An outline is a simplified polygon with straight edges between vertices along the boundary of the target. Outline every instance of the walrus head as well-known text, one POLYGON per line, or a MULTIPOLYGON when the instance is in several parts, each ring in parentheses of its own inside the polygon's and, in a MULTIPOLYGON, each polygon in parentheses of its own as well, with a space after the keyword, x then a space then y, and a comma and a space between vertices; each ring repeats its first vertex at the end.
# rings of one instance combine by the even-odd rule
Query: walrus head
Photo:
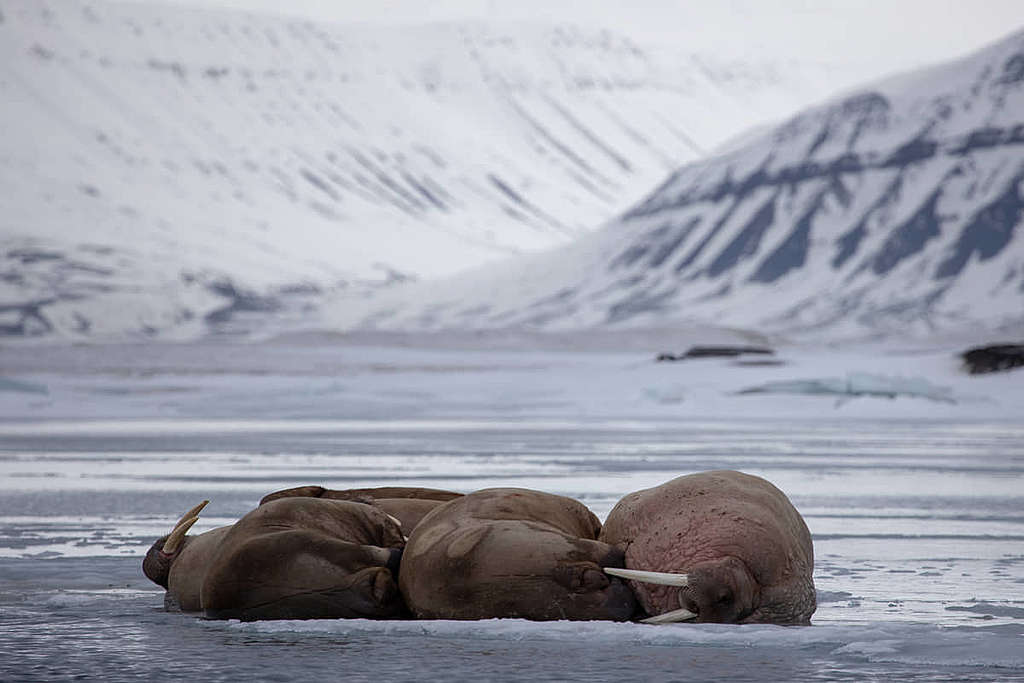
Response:
POLYGON ((660 624, 687 621, 702 623, 739 623, 749 620, 759 602, 759 587, 751 572, 742 561, 734 557, 726 557, 696 564, 685 573, 654 572, 625 569, 605 568, 606 573, 649 585, 646 589, 651 596, 652 601, 661 604, 678 605, 677 609, 671 609, 644 620, 643 623, 660 624))
POLYGON ((198 519, 199 514, 209 501, 205 500, 184 514, 175 525, 168 535, 160 538, 151 546, 143 560, 143 571, 146 576, 155 583, 166 589, 168 585, 168 579, 171 567, 178 556, 190 539, 186 535, 198 519))
POLYGON ((627 578, 650 623, 690 622, 808 624, 816 606, 813 579, 813 542, 803 518, 782 491, 760 477, 733 471, 710 471, 681 476, 659 486, 627 494, 609 513, 599 539, 625 550, 627 571, 608 570, 612 575, 627 578))

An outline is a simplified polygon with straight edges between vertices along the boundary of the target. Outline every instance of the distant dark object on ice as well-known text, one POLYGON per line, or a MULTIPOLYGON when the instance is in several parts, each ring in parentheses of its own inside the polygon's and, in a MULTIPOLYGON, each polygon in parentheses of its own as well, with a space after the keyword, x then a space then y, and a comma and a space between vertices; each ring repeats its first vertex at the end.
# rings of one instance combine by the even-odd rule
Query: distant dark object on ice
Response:
POLYGON ((787 363, 783 360, 772 357, 773 358, 763 358, 741 359, 734 362, 733 365, 744 367, 773 367, 786 365, 787 363))
POLYGON ((1000 344, 988 346, 971 348, 961 354, 965 367, 970 374, 977 374, 1001 371, 1024 365, 1024 344, 1000 344))
POLYGON ((656 360, 660 362, 665 361, 676 361, 697 358, 720 358, 735 357, 748 354, 767 355, 774 355, 774 351, 768 347, 742 346, 712 345, 708 346, 692 346, 685 354, 679 355, 668 353, 662 353, 657 356, 656 360))

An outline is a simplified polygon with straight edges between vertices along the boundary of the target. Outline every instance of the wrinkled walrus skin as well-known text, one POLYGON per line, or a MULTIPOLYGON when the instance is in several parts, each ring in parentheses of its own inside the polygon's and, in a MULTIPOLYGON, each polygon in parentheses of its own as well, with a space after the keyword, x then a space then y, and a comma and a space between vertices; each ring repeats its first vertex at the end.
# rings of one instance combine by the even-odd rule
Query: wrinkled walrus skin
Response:
POLYGON ((165 609, 189 612, 203 611, 200 596, 206 572, 220 548, 224 537, 231 527, 227 526, 213 529, 202 534, 186 538, 185 544, 170 567, 165 596, 165 609))
POLYGON ((223 538, 222 548, 207 571, 200 597, 207 618, 268 619, 355 618, 391 618, 400 616, 406 611, 395 581, 404 540, 400 526, 384 512, 369 505, 347 501, 300 498, 287 498, 262 505, 239 520, 223 538))
POLYGON ((624 582, 603 573, 603 566, 622 567, 622 552, 596 540, 601 524, 583 504, 565 497, 522 489, 507 488, 482 490, 447 502, 430 512, 411 533, 401 563, 399 586, 413 615, 419 618, 453 619, 522 618, 534 620, 576 619, 629 620, 637 610, 634 596, 624 582))
POLYGON ((382 487, 335 490, 316 485, 308 485, 278 491, 268 494, 261 499, 260 505, 282 498, 293 497, 306 497, 341 500, 350 500, 375 505, 399 520, 405 534, 409 534, 427 513, 442 503, 462 496, 462 494, 445 490, 417 487, 382 487))
POLYGON ((218 528, 197 536, 186 536, 180 549, 168 556, 162 552, 165 538, 158 539, 144 561, 144 573, 155 582, 167 588, 166 605, 188 611, 202 611, 207 618, 267 619, 358 618, 394 618, 407 614, 397 587, 398 566, 404 541, 400 525, 381 509, 367 504, 341 500, 323 500, 312 498, 285 498, 256 508, 231 526, 218 528))
POLYGON ((462 496, 463 494, 446 490, 418 487, 398 487, 394 486, 350 489, 330 489, 317 485, 307 485, 276 491, 268 494, 261 499, 260 505, 280 498, 291 497, 306 497, 345 500, 353 500, 359 502, 380 499, 415 499, 432 500, 445 502, 462 496))
POLYGON ((817 604, 812 576, 814 560, 811 537, 803 519, 784 494, 765 479, 733 471, 711 471, 679 477, 659 486, 626 495, 610 512, 599 539, 624 551, 627 569, 688 574, 689 584, 683 587, 666 586, 637 581, 630 581, 643 609, 652 616, 683 608, 695 613, 697 622, 808 624, 817 604))

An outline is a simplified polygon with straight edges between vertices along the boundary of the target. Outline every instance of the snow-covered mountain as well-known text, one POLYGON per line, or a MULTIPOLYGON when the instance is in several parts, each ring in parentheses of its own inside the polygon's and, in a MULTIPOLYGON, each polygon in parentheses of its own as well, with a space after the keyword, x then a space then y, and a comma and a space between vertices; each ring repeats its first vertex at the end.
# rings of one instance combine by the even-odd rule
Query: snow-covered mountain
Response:
MULTIPOLYGON (((1024 30, 962 60, 888 80, 807 111, 722 156, 684 166, 617 221, 563 249, 429 286, 426 282, 403 295, 383 300, 360 324, 386 328, 489 328, 523 326, 546 328, 641 327, 700 321, 764 330, 818 332, 841 336, 883 333, 998 329, 1024 320, 1024 30)), ((338 308, 338 318, 353 319, 352 307, 338 308)))
POLYGON ((0 0, 0 333, 86 336, 202 333, 246 312, 298 315, 326 292, 362 290, 410 278, 445 274, 513 253, 561 245, 624 211, 679 164, 699 157, 750 125, 788 114, 836 75, 835 69, 808 62, 727 62, 710 55, 652 48, 611 33, 561 26, 460 24, 390 27, 331 25, 235 11, 77 0, 0 0))

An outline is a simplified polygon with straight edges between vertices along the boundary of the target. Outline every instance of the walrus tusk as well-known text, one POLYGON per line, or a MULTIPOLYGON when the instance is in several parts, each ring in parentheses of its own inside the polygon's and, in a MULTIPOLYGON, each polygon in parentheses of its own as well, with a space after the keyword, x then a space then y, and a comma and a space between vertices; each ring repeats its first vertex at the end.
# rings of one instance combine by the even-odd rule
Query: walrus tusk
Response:
POLYGON ((639 623, 656 625, 689 621, 696 618, 698 614, 683 608, 642 619, 639 623))
POLYGON ((177 551, 189 529, 198 521, 199 516, 194 516, 178 524, 168 537, 163 546, 162 551, 165 555, 172 555, 177 551))
POLYGON ((168 536, 164 544, 162 551, 165 555, 170 555, 177 551, 187 532, 198 519, 199 514, 209 502, 209 500, 204 500, 185 513, 177 522, 168 536))
POLYGON ((183 515, 175 525, 174 529, 194 517, 197 517, 209 502, 209 500, 205 500, 195 506, 183 515))
POLYGON ((679 586, 684 586, 688 585, 688 575, 684 574, 664 572, 657 572, 607 567, 603 569, 607 574, 633 580, 660 585, 679 586))
MULTIPOLYGON (((603 569, 607 574, 633 580, 660 585, 679 586, 688 586, 688 575, 684 574, 664 572, 656 572, 607 567, 603 569)), ((655 625, 687 621, 697 618, 697 614, 685 608, 681 608, 644 619, 640 623, 655 625)))
POLYGON ((394 522, 397 526, 401 527, 402 525, 401 520, 391 514, 385 513, 390 520, 394 522))

